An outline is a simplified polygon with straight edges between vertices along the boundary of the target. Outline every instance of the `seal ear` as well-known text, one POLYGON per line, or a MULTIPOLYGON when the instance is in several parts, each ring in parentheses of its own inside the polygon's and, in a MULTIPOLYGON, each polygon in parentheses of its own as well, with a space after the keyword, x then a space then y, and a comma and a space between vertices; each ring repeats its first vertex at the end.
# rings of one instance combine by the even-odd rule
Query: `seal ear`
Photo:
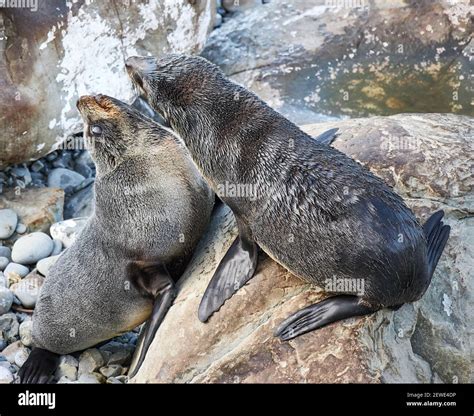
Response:
POLYGON ((129 378, 133 377, 137 372, 143 362, 149 347, 154 338, 156 332, 163 321, 176 296, 175 291, 175 284, 168 272, 166 266, 162 263, 155 262, 133 261, 128 264, 127 269, 128 279, 144 297, 150 297, 154 298, 154 304, 151 316, 140 333, 140 337, 129 371, 129 378))

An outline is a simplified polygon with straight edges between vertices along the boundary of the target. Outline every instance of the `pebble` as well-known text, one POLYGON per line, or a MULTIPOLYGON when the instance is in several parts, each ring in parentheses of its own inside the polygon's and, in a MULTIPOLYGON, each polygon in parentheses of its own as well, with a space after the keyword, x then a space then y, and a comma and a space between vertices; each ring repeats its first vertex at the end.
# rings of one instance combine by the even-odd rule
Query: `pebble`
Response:
POLYGON ((0 257, 0 271, 6 270, 5 269, 9 263, 10 262, 8 258, 6 257, 0 257))
POLYGON ((27 229, 26 225, 22 223, 18 223, 16 227, 15 232, 19 234, 24 234, 27 230, 27 229))
POLYGON ((38 172, 44 168, 44 163, 42 161, 38 160, 31 165, 30 169, 34 172, 38 172))
POLYGON ((19 333, 20 339, 23 345, 27 347, 31 347, 32 345, 32 336, 33 322, 31 319, 25 321, 20 324, 19 329, 19 333))
POLYGON ((14 359, 14 363, 19 367, 21 368, 28 358, 29 354, 29 352, 27 348, 21 348, 15 355, 14 359))
POLYGON ((54 246, 53 250, 51 254, 51 256, 55 256, 60 254, 62 250, 63 246, 61 241, 57 239, 53 239, 53 242, 54 246))
POLYGON ((9 286, 8 284, 8 280, 4 273, 0 271, 0 287, 5 287, 5 288, 9 286))
POLYGON ((76 384, 77 382, 75 380, 71 380, 67 377, 65 376, 63 376, 58 380, 57 384, 76 384))
POLYGON ((92 348, 85 351, 80 355, 79 360, 79 365, 78 374, 81 375, 91 373, 97 370, 105 364, 104 359, 100 351, 96 348, 92 348))
POLYGON ((0 212, 0 239, 6 239, 13 235, 14 232, 17 225, 18 219, 17 214, 13 210, 9 209, 2 209, 0 212))
POLYGON ((68 169, 62 168, 55 168, 49 173, 48 180, 48 187, 55 188, 59 188, 64 189, 66 193, 72 192, 85 178, 85 177, 78 173, 74 171, 68 169))
POLYGON ((0 246, 0 257, 5 257, 11 260, 11 249, 8 247, 0 246))
POLYGON ((13 375, 9 369, 2 366, 0 366, 0 384, 9 384, 13 382, 13 375))
POLYGON ((23 350, 26 350, 27 354, 28 352, 21 342, 22 341, 15 341, 6 347, 2 352, 2 353, 9 362, 11 364, 15 363, 15 358, 17 354, 18 353, 23 350))
POLYGON ((7 313, 10 309, 12 305, 13 301, 13 293, 8 288, 4 287, 0 287, 0 315, 7 313))
POLYGON ((85 384, 100 384, 105 383, 106 380, 104 376, 100 374, 93 372, 94 373, 81 374, 78 379, 76 383, 85 384))
POLYGON ((132 355, 131 351, 128 350, 124 348, 120 350, 113 353, 108 360, 107 365, 112 365, 117 364, 121 365, 128 364, 128 363, 131 359, 132 355))
POLYGON ((12 260, 17 263, 24 264, 33 264, 40 260, 49 256, 53 250, 54 246, 52 239, 46 234, 42 232, 35 232, 20 238, 15 243, 12 250, 12 260))
POLYGON ((41 287, 44 282, 44 277, 40 275, 35 271, 33 271, 27 276, 19 282, 11 286, 11 289, 18 298, 24 307, 30 309, 34 309, 41 287))
POLYGON ((55 378, 60 380, 65 376, 69 381, 73 381, 77 380, 78 367, 79 363, 77 359, 70 355, 62 355, 60 359, 59 365, 55 373, 55 378))
POLYGON ((29 268, 25 266, 17 263, 12 262, 7 265, 4 271, 5 276, 10 277, 9 275, 11 274, 15 274, 19 276, 21 278, 25 277, 29 272, 29 268))
POLYGON ((38 272, 42 274, 43 276, 47 277, 50 269, 55 264, 59 257, 59 255, 55 255, 57 256, 48 257, 41 260, 37 263, 36 267, 38 272))
POLYGON ((100 373, 106 377, 107 378, 114 377, 118 376, 122 374, 123 368, 122 366, 117 364, 112 364, 114 365, 108 365, 100 369, 100 373))
MULTIPOLYGON (((7 342, 3 334, 3 333, 0 332, 0 351, 1 351, 7 346, 7 342)), ((0 364, 1 366, 1 362, 0 360, 0 364)))
POLYGON ((19 333, 19 323, 16 316, 14 312, 11 312, 0 315, 0 331, 4 336, 7 342, 10 343, 16 341, 18 337, 19 333))
POLYGON ((65 248, 70 247, 75 240, 80 231, 81 231, 87 222, 89 218, 83 217, 82 217, 61 221, 51 225, 50 229, 50 233, 53 238, 60 240, 65 248))

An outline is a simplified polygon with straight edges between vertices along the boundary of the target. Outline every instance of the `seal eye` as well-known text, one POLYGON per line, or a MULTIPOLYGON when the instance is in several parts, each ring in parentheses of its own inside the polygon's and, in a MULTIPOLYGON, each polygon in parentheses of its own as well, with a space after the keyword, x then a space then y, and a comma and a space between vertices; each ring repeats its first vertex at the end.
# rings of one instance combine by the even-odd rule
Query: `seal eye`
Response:
POLYGON ((91 134, 98 136, 102 134, 102 129, 101 127, 97 125, 92 125, 90 129, 91 134))

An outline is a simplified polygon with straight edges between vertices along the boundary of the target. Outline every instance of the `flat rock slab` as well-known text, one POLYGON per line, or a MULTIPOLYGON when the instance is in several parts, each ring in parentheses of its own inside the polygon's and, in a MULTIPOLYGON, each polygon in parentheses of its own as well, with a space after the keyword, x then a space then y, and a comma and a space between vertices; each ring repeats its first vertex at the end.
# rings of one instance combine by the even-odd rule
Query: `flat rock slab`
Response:
POLYGON ((452 234, 427 293, 418 303, 405 305, 397 311, 382 311, 370 316, 343 321, 284 343, 272 336, 277 325, 291 313, 324 297, 323 291, 305 283, 265 256, 261 256, 255 277, 232 297, 205 325, 196 318, 199 302, 219 262, 235 237, 236 231, 233 216, 226 206, 218 207, 210 227, 182 280, 178 297, 156 335, 141 369, 131 382, 226 383, 292 382, 297 383, 469 382, 471 376, 470 367, 469 318, 472 314, 472 280, 467 279, 474 266, 471 251, 474 244, 474 222, 472 216, 471 178, 468 174, 474 138, 471 132, 472 118, 453 115, 406 115, 342 121, 304 127, 315 135, 331 127, 339 127, 341 134, 333 144, 366 165, 393 185, 423 222, 427 214, 441 208, 446 210, 446 221, 452 228, 452 234), (397 137, 417 145, 387 149, 383 131, 389 132, 392 141, 397 142, 397 137))
POLYGON ((63 219, 64 193, 63 189, 47 188, 30 188, 19 190, 10 190, 0 195, 0 209, 9 208, 16 212, 19 218, 19 222, 26 225, 28 232, 36 232, 34 231, 49 232, 50 225, 63 219))

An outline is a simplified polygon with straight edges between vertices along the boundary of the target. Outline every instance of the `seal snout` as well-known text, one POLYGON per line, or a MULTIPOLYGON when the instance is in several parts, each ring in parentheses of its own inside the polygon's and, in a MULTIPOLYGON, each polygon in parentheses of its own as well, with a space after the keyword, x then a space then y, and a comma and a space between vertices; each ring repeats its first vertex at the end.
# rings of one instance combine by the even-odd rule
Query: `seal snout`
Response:
POLYGON ((115 106, 114 99, 105 95, 99 94, 97 95, 86 95, 80 97, 77 103, 77 107, 81 114, 85 116, 96 115, 115 115, 121 112, 116 104, 115 106))

